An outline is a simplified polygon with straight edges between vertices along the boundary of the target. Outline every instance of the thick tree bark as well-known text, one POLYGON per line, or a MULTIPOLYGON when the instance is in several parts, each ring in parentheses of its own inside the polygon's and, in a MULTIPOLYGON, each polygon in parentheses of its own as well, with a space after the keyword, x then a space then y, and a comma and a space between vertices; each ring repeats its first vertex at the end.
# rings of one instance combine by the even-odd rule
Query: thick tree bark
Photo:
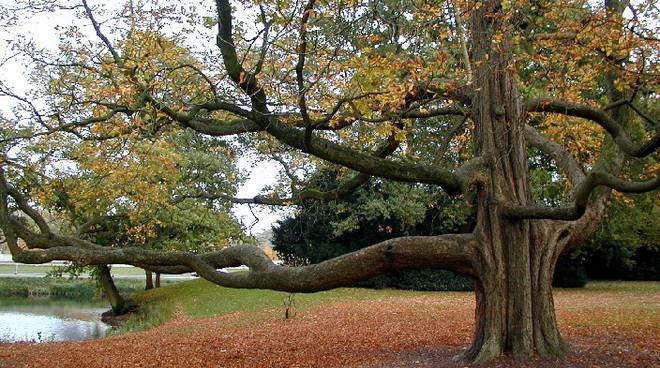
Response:
POLYGON ((155 277, 155 288, 159 288, 161 285, 161 274, 160 272, 156 272, 155 277))
POLYGON ((563 349, 554 313, 551 286, 559 239, 545 223, 526 220, 512 220, 504 216, 508 207, 515 206, 527 206, 531 200, 528 177, 527 144, 525 138, 525 117, 512 66, 513 62, 506 37, 501 37, 501 43, 494 44, 502 25, 498 19, 500 8, 497 0, 485 3, 473 16, 471 32, 479 37, 473 37, 472 54, 476 66, 474 78, 476 95, 474 99, 472 116, 476 127, 476 155, 488 158, 488 175, 478 188, 477 226, 475 232, 480 244, 476 257, 476 325, 473 345, 464 354, 466 359, 481 362, 486 361, 506 351, 512 352, 515 357, 527 357, 535 353, 544 355, 561 353, 563 349))
POLYGON ((98 265, 101 286, 109 300, 111 305, 112 311, 114 315, 119 315, 123 313, 125 306, 125 302, 115 285, 110 272, 110 268, 106 265, 98 265))

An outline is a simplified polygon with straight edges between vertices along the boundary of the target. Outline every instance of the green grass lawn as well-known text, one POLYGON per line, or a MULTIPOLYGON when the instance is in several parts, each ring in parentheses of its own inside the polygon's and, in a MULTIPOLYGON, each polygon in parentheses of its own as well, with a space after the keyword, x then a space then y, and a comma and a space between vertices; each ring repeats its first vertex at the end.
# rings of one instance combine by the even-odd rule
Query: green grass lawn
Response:
POLYGON ((660 293, 660 282, 648 281, 589 281, 585 288, 569 289, 560 289, 565 291, 580 292, 615 292, 636 293, 640 293, 644 294, 649 293, 660 293))

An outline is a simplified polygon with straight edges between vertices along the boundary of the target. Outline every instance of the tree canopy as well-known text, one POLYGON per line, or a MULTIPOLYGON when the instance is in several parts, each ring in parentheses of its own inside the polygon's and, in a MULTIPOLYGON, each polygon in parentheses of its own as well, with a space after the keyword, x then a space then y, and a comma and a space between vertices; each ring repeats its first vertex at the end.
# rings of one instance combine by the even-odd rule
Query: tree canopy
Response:
POLYGON ((561 354, 565 350, 555 319, 551 286, 552 271, 559 255, 592 237, 603 217, 613 190, 624 193, 649 192, 659 187, 657 152, 660 141, 657 98, 658 14, 654 1, 486 1, 277 1, 177 3, 131 1, 118 8, 53 1, 2 6, 3 27, 20 33, 23 21, 39 14, 74 14, 72 23, 53 27, 60 40, 57 50, 39 47, 38 38, 16 37, 4 62, 19 60, 29 63, 33 88, 22 93, 3 80, 0 92, 13 106, 1 116, 0 224, 15 260, 33 264, 61 258, 85 264, 127 263, 158 272, 195 272, 222 286, 311 292, 350 284, 391 270, 413 268, 446 268, 475 278, 477 314, 474 343, 465 353, 466 360, 485 361, 509 350, 516 356, 561 354), (162 221, 157 213, 171 201, 202 200, 215 209, 234 203, 289 205, 312 199, 327 201, 349 195, 372 178, 432 186, 462 200, 475 211, 475 228, 467 233, 394 238, 318 264, 290 268, 275 266, 257 247, 242 245, 199 254, 187 251, 159 252, 139 246, 112 248, 57 230, 44 211, 55 197, 49 179, 54 177, 66 187, 67 171, 80 188, 74 195, 94 216, 103 207, 124 207, 130 219, 145 218, 155 225, 136 228, 145 243, 162 221), (269 192, 253 198, 236 198, 231 150, 221 151, 208 161, 201 157, 182 158, 169 147, 177 137, 196 136, 194 145, 220 141, 235 152, 261 154, 282 166, 282 180, 269 192), (341 182, 332 190, 314 186, 314 172, 326 165, 338 171, 341 182), (539 180, 540 171, 529 171, 540 160, 549 160, 558 170, 539 180), (545 201, 538 184, 551 181, 559 200, 545 201), (212 162, 200 179, 201 168, 192 168, 179 179, 178 170, 187 164, 212 162), (228 275, 215 269, 246 264, 250 272, 228 275), (86 183, 90 170, 101 175, 86 183))

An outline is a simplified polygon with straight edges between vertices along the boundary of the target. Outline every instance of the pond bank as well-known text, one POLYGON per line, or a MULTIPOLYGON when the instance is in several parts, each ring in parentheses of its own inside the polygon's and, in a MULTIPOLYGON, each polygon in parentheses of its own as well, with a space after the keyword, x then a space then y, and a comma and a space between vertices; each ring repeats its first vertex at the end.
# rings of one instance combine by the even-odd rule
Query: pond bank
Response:
MULTIPOLYGON (((0 297, 16 296, 20 297, 37 296, 44 296, 60 298, 89 299, 97 298, 99 296, 97 287, 94 281, 90 279, 70 279, 53 277, 33 278, 0 278, 0 297)), ((144 290, 144 280, 117 280, 116 283, 121 292, 125 294, 132 294, 144 290)))
POLYGON ((31 342, 76 341, 104 337, 110 326, 100 321, 101 313, 106 309, 105 303, 99 300, 94 301, 86 300, 58 299, 39 297, 0 297, 0 342, 31 342))

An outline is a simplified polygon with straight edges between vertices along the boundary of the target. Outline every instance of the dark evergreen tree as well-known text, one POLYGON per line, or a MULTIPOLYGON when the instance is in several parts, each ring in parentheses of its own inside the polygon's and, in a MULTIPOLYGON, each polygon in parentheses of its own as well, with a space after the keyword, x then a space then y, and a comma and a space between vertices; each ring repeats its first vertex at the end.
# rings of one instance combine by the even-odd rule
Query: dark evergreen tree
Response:
MULTIPOLYGON (((460 212, 463 208, 442 193, 430 193, 426 187, 429 198, 433 198, 433 205, 426 208, 415 224, 405 224, 398 214, 387 211, 377 211, 377 213, 365 213, 364 199, 380 199, 384 201, 401 196, 401 188, 393 193, 386 193, 379 181, 365 186, 348 197, 342 198, 330 203, 315 201, 305 201, 294 216, 288 217, 278 222, 273 228, 273 239, 274 249, 287 264, 296 266, 317 263, 393 238, 403 236, 423 235, 428 236, 470 231, 475 217, 460 212), (348 231, 337 231, 337 224, 348 219, 349 215, 358 219, 348 231), (446 211, 449 207, 454 211, 446 211)), ((356 286, 379 288, 398 288, 430 291, 449 290, 460 291, 473 289, 473 282, 468 278, 447 270, 431 269, 397 270, 356 283, 356 286)), ((325 190, 334 190, 337 184, 336 171, 319 175, 325 190)))

